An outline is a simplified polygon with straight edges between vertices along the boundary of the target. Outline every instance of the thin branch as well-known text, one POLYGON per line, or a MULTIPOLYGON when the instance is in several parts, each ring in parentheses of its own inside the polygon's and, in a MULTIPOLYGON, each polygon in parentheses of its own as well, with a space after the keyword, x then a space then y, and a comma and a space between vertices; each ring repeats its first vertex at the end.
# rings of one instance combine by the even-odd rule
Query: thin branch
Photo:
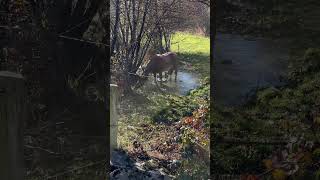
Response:
POLYGON ((289 141, 281 140, 269 140, 271 141, 263 140, 254 140, 244 139, 228 137, 222 137, 224 138, 215 141, 215 143, 232 144, 245 144, 249 145, 256 144, 275 145, 284 145, 289 143, 289 141))
POLYGON ((76 38, 62 35, 58 36, 61 38, 72 40, 83 42, 91 44, 100 45, 102 45, 108 47, 110 46, 106 44, 100 42, 92 41, 81 39, 76 38))
POLYGON ((57 153, 43 148, 39 147, 37 147, 29 145, 24 145, 26 148, 35 149, 41 150, 46 152, 50 154, 59 155, 61 154, 59 153, 57 153))
POLYGON ((58 177, 66 174, 71 173, 78 170, 90 167, 98 164, 105 163, 106 161, 107 160, 102 160, 94 163, 90 163, 86 165, 76 168, 69 170, 59 173, 55 174, 57 175, 50 176, 46 179, 48 180, 49 179, 59 178, 58 177))

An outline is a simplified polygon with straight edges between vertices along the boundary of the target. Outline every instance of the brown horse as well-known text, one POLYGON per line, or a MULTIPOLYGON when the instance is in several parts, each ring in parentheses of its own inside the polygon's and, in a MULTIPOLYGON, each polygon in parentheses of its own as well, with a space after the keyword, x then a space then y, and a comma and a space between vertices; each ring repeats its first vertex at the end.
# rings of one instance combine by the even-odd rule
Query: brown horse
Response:
POLYGON ((160 77, 161 82, 162 80, 162 72, 168 71, 169 76, 170 74, 170 79, 173 72, 174 70, 175 74, 175 80, 177 79, 177 75, 178 65, 177 57, 176 53, 172 52, 168 52, 164 54, 157 54, 151 57, 150 61, 144 69, 143 76, 148 76, 151 72, 154 76, 155 81, 156 83, 156 74, 158 73, 160 77))

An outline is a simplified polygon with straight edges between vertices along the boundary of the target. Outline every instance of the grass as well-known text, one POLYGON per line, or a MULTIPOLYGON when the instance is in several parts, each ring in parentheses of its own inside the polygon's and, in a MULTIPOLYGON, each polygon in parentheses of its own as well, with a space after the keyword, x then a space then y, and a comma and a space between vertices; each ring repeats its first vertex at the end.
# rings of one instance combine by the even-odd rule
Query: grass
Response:
MULTIPOLYGON (((268 167, 262 163, 264 159, 274 159, 276 152, 286 149, 275 144, 266 144, 267 141, 282 140, 286 141, 293 138, 298 137, 305 140, 293 143, 294 148, 289 157, 298 151, 303 152, 305 157, 310 153, 317 153, 319 146, 318 139, 319 141, 320 116, 319 109, 320 91, 319 93, 320 75, 319 71, 320 67, 319 59, 320 57, 320 49, 314 48, 309 48, 302 56, 292 61, 298 61, 292 68, 295 74, 287 74, 291 81, 287 86, 278 89, 270 88, 259 90, 251 103, 245 106, 228 111, 224 110, 216 113, 214 120, 211 136, 218 140, 221 137, 233 137, 247 139, 259 139, 263 143, 251 144, 249 146, 225 144, 217 144, 212 152, 215 159, 213 160, 214 164, 211 165, 217 174, 235 173, 244 174, 249 172, 259 174, 268 171, 268 167), (312 148, 306 147, 305 142, 311 142, 315 144, 312 148), (225 115, 229 112, 229 116, 225 115)), ((298 160, 299 171, 309 173, 302 175, 305 177, 300 177, 300 172, 292 175, 292 179, 317 179, 306 175, 316 176, 316 170, 303 165, 306 162, 298 160)), ((308 163, 313 164, 318 162, 317 156, 310 156, 308 163)), ((275 173, 270 173, 273 177, 275 173)), ((283 162, 287 161, 284 158, 283 162)))
POLYGON ((208 37, 182 32, 176 32, 172 37, 172 42, 171 51, 176 52, 177 52, 180 60, 184 62, 190 63, 194 70, 200 74, 202 78, 209 77, 210 75, 210 38, 208 37))
MULTIPOLYGON (((191 91, 188 95, 184 96, 171 94, 159 90, 157 86, 139 88, 134 94, 127 97, 121 101, 121 108, 118 133, 118 143, 122 149, 127 150, 128 152, 132 151, 132 142, 136 140, 142 143, 145 149, 153 149, 154 146, 165 143, 175 138, 182 138, 179 142, 173 144, 169 143, 171 147, 176 147, 164 153, 169 159, 176 159, 184 153, 181 153, 189 141, 183 139, 193 139, 197 136, 200 140, 202 136, 194 135, 188 135, 187 132, 192 130, 193 126, 185 129, 181 128, 176 128, 175 123, 182 121, 185 117, 197 117, 206 124, 209 119, 208 114, 202 109, 209 109, 209 91, 210 61, 210 39, 205 37, 188 33, 178 32, 173 35, 172 43, 173 43, 171 51, 178 53, 178 57, 182 64, 181 69, 196 72, 203 82, 201 87, 191 91), (172 153, 176 151, 180 153, 172 153), (184 136, 181 134, 187 134, 184 136)), ((194 160, 189 160, 183 163, 194 174, 196 170, 194 160)), ((206 131, 194 131, 199 134, 206 131)), ((205 136, 203 139, 209 140, 205 136)), ((206 169, 207 167, 198 169, 206 169)), ((163 148, 167 146, 162 145, 163 148)), ((183 172, 176 172, 179 174, 183 172)), ((209 129, 201 128, 205 130, 209 129)))
POLYGON ((209 56, 210 54, 210 38, 204 36, 196 35, 188 33, 182 32, 176 32, 172 37, 172 43, 171 50, 175 52, 178 52, 184 54, 203 54, 209 56))

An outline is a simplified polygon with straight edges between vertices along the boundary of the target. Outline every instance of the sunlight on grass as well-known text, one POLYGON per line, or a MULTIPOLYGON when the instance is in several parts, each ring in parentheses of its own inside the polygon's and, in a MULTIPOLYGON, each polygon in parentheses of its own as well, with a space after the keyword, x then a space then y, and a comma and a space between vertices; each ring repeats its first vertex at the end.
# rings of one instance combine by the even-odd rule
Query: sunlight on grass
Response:
POLYGON ((172 37, 171 43, 172 41, 171 51, 176 52, 178 53, 178 57, 180 61, 189 63, 195 71, 199 73, 202 79, 210 76, 210 38, 208 37, 203 36, 184 32, 176 32, 172 37))
POLYGON ((171 50, 175 52, 186 54, 203 54, 208 56, 209 58, 210 52, 210 38, 208 37, 197 35, 192 34, 183 32, 176 32, 172 37, 171 43, 172 42, 171 50))
MULTIPOLYGON (((173 35, 171 51, 176 52, 178 56, 179 66, 179 71, 189 71, 198 75, 201 82, 200 87, 192 90, 186 95, 178 95, 169 93, 159 89, 159 85, 151 85, 151 87, 141 87, 121 101, 121 109, 120 118, 118 122, 118 142, 119 148, 134 154, 136 150, 133 142, 138 142, 142 144, 143 149, 153 162, 159 162, 158 166, 165 170, 178 179, 189 179, 194 176, 201 177, 207 175, 209 170, 207 164, 209 144, 209 113, 210 109, 209 104, 210 98, 209 93, 210 89, 209 85, 210 69, 210 39, 203 36, 186 33, 178 32, 173 35), (159 164, 163 162, 176 162, 180 165, 171 169, 159 164)), ((151 161, 145 161, 147 166, 151 161)))

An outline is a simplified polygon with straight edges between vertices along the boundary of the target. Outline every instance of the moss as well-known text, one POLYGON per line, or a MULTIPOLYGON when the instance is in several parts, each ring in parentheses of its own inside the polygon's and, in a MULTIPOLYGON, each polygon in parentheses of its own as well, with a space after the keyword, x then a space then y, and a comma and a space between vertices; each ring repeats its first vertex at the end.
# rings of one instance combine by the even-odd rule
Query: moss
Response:
POLYGON ((313 158, 315 161, 319 161, 320 159, 320 148, 318 148, 314 150, 312 154, 313 158))
MULTIPOLYGON (((303 136, 309 140, 314 141, 319 138, 320 135, 318 131, 310 131, 310 123, 316 124, 310 121, 310 112, 318 111, 320 99, 320 79, 319 72, 314 72, 307 75, 301 76, 302 81, 292 86, 288 86, 280 89, 270 88, 264 89, 257 92, 256 103, 250 106, 237 108, 229 111, 230 115, 226 116, 223 115, 223 111, 216 113, 215 117, 219 123, 214 123, 215 125, 220 124, 227 124, 225 125, 216 126, 215 133, 220 136, 230 136, 240 138, 252 138, 257 137, 260 139, 269 139, 274 137, 303 136)), ((245 170, 241 169, 241 164, 250 164, 255 161, 257 166, 261 161, 261 156, 264 156, 268 154, 268 152, 263 152, 263 148, 256 146, 251 146, 260 156, 251 156, 255 160, 246 159, 239 151, 240 146, 227 146, 219 145, 221 149, 217 148, 215 154, 220 154, 220 161, 225 160, 229 162, 228 164, 216 164, 215 168, 219 169, 228 170, 230 167, 233 171, 248 172, 254 170, 253 166, 245 170), (235 156, 243 158, 241 160, 234 158, 230 158, 235 156)), ((306 177, 306 175, 311 173, 304 168, 300 175, 302 177, 306 177)), ((264 148, 268 147, 270 153, 276 147, 263 145, 264 148)), ((318 156, 318 152, 314 152, 312 162, 318 156)))
MULTIPOLYGON (((318 114, 320 105, 320 57, 319 38, 320 31, 315 31, 308 28, 305 24, 308 23, 314 27, 320 24, 304 21, 311 19, 311 10, 319 12, 319 1, 313 0, 301 1, 295 0, 289 1, 284 0, 276 2, 276 7, 271 1, 253 2, 262 5, 259 3, 270 3, 270 8, 266 8, 256 13, 255 16, 246 17, 246 29, 251 29, 253 33, 257 32, 266 35, 282 35, 292 37, 295 39, 292 44, 291 61, 290 71, 288 75, 288 85, 280 89, 268 88, 258 91, 254 103, 236 108, 228 112, 228 116, 225 116, 223 110, 213 113, 215 118, 213 134, 218 137, 228 136, 240 138, 253 138, 270 140, 274 138, 297 137, 303 137, 313 142, 318 142, 320 135, 319 131, 310 128, 317 127, 318 115, 312 115, 314 111, 318 114)), ((229 172, 242 174, 254 171, 257 166, 262 163, 262 157, 268 156, 278 148, 276 145, 257 145, 217 144, 212 152, 217 160, 213 167, 222 173, 229 172), (246 157, 245 153, 249 149, 254 149, 250 152, 255 152, 260 156, 251 155, 252 159, 246 157)), ((312 169, 300 165, 299 170, 292 178, 297 179, 320 179, 320 170, 312 169)), ((313 163, 320 159, 320 151, 317 149, 313 151, 312 158, 313 163)), ((282 179, 286 176, 283 171, 274 171, 274 175, 278 175, 277 179, 282 179)), ((308 157, 305 164, 310 165, 311 159, 308 157)), ((263 169, 258 173, 263 173, 267 169, 263 169)))
POLYGON ((263 104, 269 104, 270 100, 278 95, 279 95, 279 91, 277 89, 273 88, 268 88, 262 91, 258 92, 257 97, 258 102, 262 103, 263 104))
POLYGON ((316 180, 320 180, 320 169, 319 169, 314 173, 315 179, 316 180))
POLYGON ((166 101, 167 103, 164 108, 160 108, 154 115, 153 117, 152 117, 154 121, 158 122, 171 123, 178 121, 182 118, 186 116, 191 116, 193 111, 198 108, 201 104, 204 105, 208 104, 210 99, 209 98, 210 87, 209 84, 204 84, 198 88, 193 90, 186 96, 180 96, 170 95, 166 96, 166 101))

